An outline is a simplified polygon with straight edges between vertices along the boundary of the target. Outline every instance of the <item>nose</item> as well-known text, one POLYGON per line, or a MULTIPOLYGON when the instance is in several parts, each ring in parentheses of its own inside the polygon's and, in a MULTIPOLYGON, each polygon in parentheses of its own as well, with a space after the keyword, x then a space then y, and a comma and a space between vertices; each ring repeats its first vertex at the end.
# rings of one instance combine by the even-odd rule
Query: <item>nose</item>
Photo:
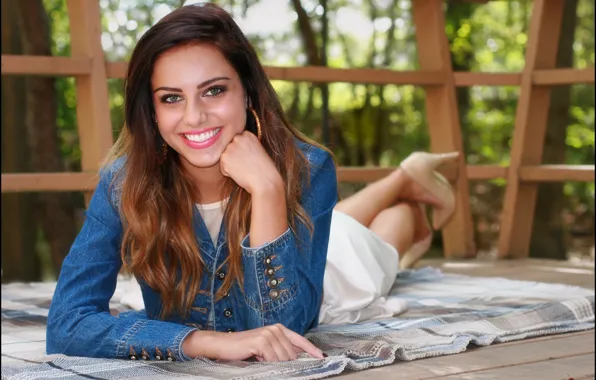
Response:
POLYGON ((206 119, 207 115, 206 110, 202 109, 198 102, 187 102, 184 117, 184 121, 185 125, 192 127, 197 127, 201 125, 206 119))

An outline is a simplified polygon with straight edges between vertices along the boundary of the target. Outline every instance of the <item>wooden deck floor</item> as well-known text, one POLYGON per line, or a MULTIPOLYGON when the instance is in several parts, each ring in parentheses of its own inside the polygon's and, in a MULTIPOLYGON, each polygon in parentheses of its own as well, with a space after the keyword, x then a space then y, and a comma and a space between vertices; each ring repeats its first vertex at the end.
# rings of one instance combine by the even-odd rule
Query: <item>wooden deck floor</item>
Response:
MULTIPOLYGON (((584 332, 556 335, 469 349, 465 353, 398 363, 388 366, 356 372, 347 372, 337 378, 343 380, 362 380, 366 379, 385 380, 407 379, 412 380, 448 379, 477 380, 499 379, 508 380, 580 380, 595 379, 595 339, 594 330, 584 332)), ((568 284, 594 289, 594 264, 577 264, 538 260, 492 262, 478 260, 457 262, 440 260, 422 261, 421 266, 429 265, 441 268, 442 271, 478 276, 495 276, 513 279, 568 284)))

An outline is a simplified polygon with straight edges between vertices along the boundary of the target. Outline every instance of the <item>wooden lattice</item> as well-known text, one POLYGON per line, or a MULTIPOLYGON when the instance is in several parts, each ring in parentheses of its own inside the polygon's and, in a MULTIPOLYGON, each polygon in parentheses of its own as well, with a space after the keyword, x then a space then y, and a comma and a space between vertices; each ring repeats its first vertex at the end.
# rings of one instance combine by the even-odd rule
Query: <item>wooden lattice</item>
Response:
MULTIPOLYGON (((322 83, 339 82, 422 86, 426 90, 427 114, 432 152, 443 152, 464 149, 454 88, 464 86, 520 86, 510 166, 484 165, 466 165, 464 154, 456 168, 447 169, 444 174, 455 184, 458 206, 454 217, 443 231, 445 257, 450 258, 474 257, 476 253, 469 199, 469 181, 505 178, 507 183, 498 247, 499 257, 524 257, 528 255, 538 182, 594 181, 594 165, 541 165, 551 86, 594 82, 594 69, 554 69, 562 20, 564 0, 535 0, 532 11, 525 67, 522 73, 486 73, 452 72, 448 42, 445 32, 445 18, 442 0, 412 0, 412 6, 421 71, 396 71, 384 69, 336 69, 321 67, 266 67, 267 74, 273 80, 317 82, 322 83)), ((101 45, 100 9, 98 0, 68 0, 72 57, 2 55, 2 75, 30 75, 75 76, 77 89, 77 114, 82 157, 82 173, 48 173, 2 174, 1 192, 50 191, 83 191, 88 195, 94 189, 101 160, 113 142, 107 85, 107 78, 124 78, 127 62, 106 62, 101 45)), ((394 168, 366 168, 342 167, 338 171, 340 182, 370 182, 387 174, 394 168)))

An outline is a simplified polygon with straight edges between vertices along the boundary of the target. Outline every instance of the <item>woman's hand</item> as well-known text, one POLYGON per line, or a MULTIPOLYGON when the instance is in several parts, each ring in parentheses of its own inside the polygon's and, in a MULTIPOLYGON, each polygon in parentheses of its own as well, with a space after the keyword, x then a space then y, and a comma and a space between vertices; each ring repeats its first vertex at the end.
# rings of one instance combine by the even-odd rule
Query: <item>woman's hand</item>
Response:
POLYGON ((194 331, 183 343, 182 349, 186 355, 192 357, 203 356, 211 359, 230 360, 243 360, 253 357, 260 361, 272 362, 292 360, 296 359, 298 353, 305 352, 319 359, 324 358, 322 351, 305 338, 279 324, 241 332, 229 333, 202 331, 194 331))
POLYGON ((288 229, 285 188, 282 178, 276 167, 256 136, 247 130, 235 136, 225 149, 220 159, 220 169, 223 175, 229 177, 251 194, 252 203, 250 236, 249 243, 251 247, 258 247, 277 238, 288 229))
POLYGON ((252 194, 261 190, 268 190, 281 184, 283 189, 282 179, 272 160, 267 153, 256 136, 249 131, 245 131, 240 134, 236 135, 227 146, 220 159, 220 169, 223 175, 229 177, 249 193, 252 194))

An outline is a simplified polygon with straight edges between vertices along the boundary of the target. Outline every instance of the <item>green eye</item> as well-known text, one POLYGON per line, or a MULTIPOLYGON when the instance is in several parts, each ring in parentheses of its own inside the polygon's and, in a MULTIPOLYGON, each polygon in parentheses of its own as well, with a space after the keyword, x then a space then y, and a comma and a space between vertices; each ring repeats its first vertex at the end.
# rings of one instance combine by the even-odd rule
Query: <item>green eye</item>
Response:
POLYGON ((175 103, 181 100, 181 96, 173 94, 169 94, 161 97, 161 102, 163 103, 170 104, 175 103))
POLYGON ((226 90, 227 89, 223 86, 213 86, 208 89, 205 94, 207 96, 211 96, 216 97, 222 95, 226 90))

